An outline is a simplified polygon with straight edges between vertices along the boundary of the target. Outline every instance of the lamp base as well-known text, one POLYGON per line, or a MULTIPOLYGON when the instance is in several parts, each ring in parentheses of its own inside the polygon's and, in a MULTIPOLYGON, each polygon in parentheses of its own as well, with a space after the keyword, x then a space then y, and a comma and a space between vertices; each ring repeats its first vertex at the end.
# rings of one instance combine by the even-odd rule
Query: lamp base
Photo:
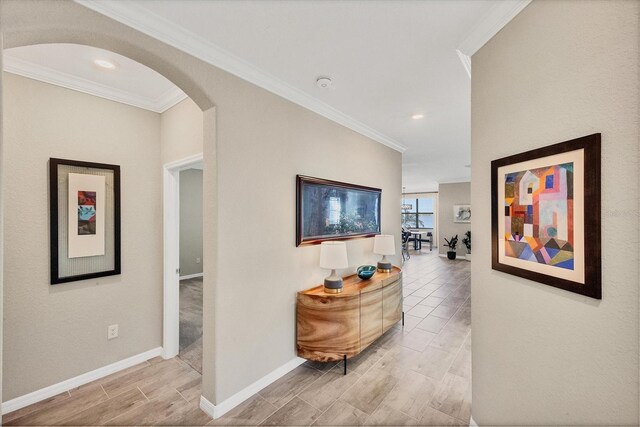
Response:
POLYGON ((338 278, 328 277, 324 279, 324 291, 328 293, 341 293, 343 290, 343 282, 342 278, 338 278))
POLYGON ((383 261, 379 261, 377 264, 377 271, 379 272, 383 272, 388 273, 392 271, 392 264, 389 262, 383 261))

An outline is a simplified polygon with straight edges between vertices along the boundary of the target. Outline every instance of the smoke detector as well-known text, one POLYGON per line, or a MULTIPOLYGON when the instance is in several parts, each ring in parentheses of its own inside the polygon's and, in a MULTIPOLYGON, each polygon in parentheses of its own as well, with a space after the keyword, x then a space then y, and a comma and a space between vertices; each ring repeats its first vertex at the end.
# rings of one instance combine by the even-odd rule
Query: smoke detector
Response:
POLYGON ((331 88, 332 84, 332 82, 331 78, 327 77, 318 77, 316 81, 316 85, 321 88, 323 89, 327 89, 331 88))

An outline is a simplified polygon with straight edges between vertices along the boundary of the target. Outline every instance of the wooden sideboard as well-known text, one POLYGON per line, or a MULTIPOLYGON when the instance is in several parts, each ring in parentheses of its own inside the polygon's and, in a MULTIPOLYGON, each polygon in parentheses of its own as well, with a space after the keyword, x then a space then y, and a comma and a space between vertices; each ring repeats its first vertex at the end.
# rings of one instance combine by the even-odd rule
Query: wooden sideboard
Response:
POLYGON ((322 285, 297 293, 297 356, 310 360, 324 362, 341 360, 355 356, 366 348, 402 318, 402 273, 398 267, 393 267, 390 273, 376 272, 370 280, 363 280, 354 274, 343 279, 343 292, 338 294, 326 293, 322 285))

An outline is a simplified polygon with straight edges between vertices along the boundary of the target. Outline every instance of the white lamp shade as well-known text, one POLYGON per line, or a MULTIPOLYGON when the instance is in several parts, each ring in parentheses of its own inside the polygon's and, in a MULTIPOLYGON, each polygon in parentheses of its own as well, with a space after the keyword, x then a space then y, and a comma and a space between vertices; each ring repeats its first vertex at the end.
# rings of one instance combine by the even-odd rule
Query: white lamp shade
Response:
POLYGON ((346 243, 337 241, 339 242, 322 242, 320 250, 320 268, 331 269, 347 268, 348 266, 346 243))
POLYGON ((395 250, 394 235, 376 235, 374 238, 374 244, 373 253, 381 255, 395 255, 395 250))

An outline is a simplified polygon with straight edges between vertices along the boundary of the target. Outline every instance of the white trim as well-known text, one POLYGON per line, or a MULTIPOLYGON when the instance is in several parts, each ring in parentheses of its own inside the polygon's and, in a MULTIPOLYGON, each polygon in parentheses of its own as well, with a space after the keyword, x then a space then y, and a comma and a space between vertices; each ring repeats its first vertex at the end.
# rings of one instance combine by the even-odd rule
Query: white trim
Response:
POLYGON ((215 419, 220 417, 222 415, 216 415, 216 406, 203 396, 201 394, 200 399, 200 409, 212 418, 215 419))
POLYGON ((168 90, 155 101, 156 108, 158 113, 163 113, 184 100, 188 97, 180 88, 174 85, 171 89, 168 90))
POLYGON ((168 163, 163 166, 166 169, 174 169, 179 171, 192 168, 202 168, 202 163, 204 159, 203 153, 198 153, 178 160, 168 163))
POLYGON ((479 427, 478 425, 473 418, 473 416, 471 416, 470 419, 469 423, 469 427, 479 427))
POLYGON ((1 408, 2 414, 6 414, 38 402, 77 387, 81 386, 125 369, 144 362, 150 359, 161 355, 162 350, 161 346, 128 358, 66 380, 2 403, 1 408))
POLYGON ((196 273, 194 274, 193 274, 182 276, 179 277, 179 280, 186 280, 194 278, 203 277, 203 273, 196 273))
POLYGON ((163 284, 163 358, 168 359, 176 356, 179 352, 179 254, 180 216, 179 193, 180 171, 203 164, 203 153, 200 153, 163 165, 163 261, 164 265, 163 284))
POLYGON ((455 179, 438 182, 438 185, 444 184, 448 184, 467 183, 471 183, 470 178, 458 178, 460 179, 455 179))
POLYGON ((249 398, 302 364, 307 360, 297 357, 278 368, 217 405, 212 403, 203 396, 201 396, 200 407, 203 411, 213 418, 217 419, 249 398))
POLYGON ((505 26, 532 1, 530 0, 502 0, 497 2, 481 20, 473 28, 457 49, 463 54, 469 57, 472 56, 505 26))
POLYGON ((407 147, 361 122, 332 107, 320 100, 266 72, 199 36, 152 12, 147 8, 134 3, 114 0, 74 0, 84 6, 178 49, 282 97, 391 148, 402 153, 407 147))
POLYGON ((163 170, 163 226, 164 230, 163 239, 164 244, 163 255, 163 358, 168 359, 176 356, 179 352, 179 231, 179 172, 175 172, 165 166, 163 170))
POLYGON ((3 68, 7 72, 73 90, 158 113, 162 113, 187 97, 185 93, 175 85, 156 99, 134 94, 90 80, 79 77, 19 58, 10 55, 5 52, 4 57, 3 68))
POLYGON ((455 50, 464 67, 469 77, 470 79, 471 77, 471 58, 467 55, 463 53, 459 50, 455 50))

